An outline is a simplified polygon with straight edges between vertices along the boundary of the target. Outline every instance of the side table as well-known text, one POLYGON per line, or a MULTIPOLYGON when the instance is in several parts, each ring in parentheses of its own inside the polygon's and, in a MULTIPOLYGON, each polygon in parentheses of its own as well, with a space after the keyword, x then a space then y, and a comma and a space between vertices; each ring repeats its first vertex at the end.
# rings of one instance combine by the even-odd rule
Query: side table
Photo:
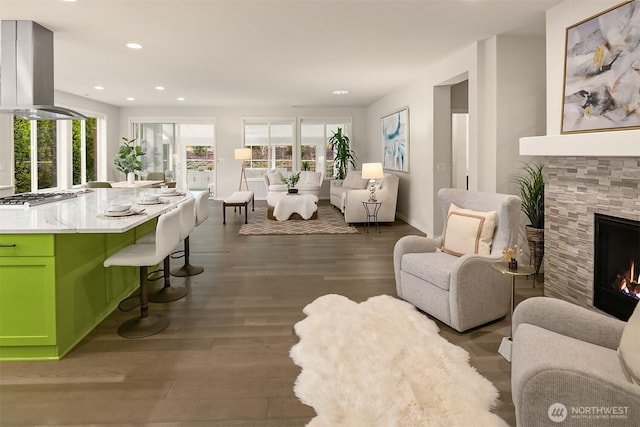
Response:
POLYGON ((365 226, 368 234, 369 232, 369 227, 372 222, 376 223, 378 234, 380 231, 378 220, 378 213, 380 209, 382 202, 378 201, 370 202, 372 201, 363 201, 362 203, 365 210, 366 215, 366 219, 365 226))
POLYGON ((530 266, 522 266, 518 265, 517 269, 510 269, 507 262, 497 262, 491 265, 493 269, 503 274, 511 275, 511 306, 509 322, 510 322, 510 330, 509 337, 503 337, 498 352, 509 362, 511 362, 511 352, 513 332, 513 328, 512 319, 515 306, 514 295, 515 297, 515 280, 517 276, 529 276, 535 273, 535 269, 530 266))

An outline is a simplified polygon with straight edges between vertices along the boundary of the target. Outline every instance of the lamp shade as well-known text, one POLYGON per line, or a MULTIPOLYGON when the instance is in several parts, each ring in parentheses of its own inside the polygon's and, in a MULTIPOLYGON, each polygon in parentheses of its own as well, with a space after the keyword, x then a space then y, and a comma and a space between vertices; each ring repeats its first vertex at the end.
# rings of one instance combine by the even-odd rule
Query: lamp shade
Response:
POLYGON ((237 160, 247 160, 251 159, 251 149, 249 148, 240 148, 234 150, 234 158, 237 160))
POLYGON ((384 177, 384 173, 383 168, 381 163, 362 163, 362 179, 379 179, 384 177))

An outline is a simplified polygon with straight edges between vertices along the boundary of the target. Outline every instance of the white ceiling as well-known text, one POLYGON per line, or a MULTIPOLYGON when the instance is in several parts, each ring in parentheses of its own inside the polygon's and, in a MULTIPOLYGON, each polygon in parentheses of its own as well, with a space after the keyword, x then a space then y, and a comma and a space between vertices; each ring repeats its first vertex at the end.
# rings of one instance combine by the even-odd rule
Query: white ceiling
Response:
POLYGON ((259 1, 237 0, 80 0, 70 3, 59 0, 0 0, 0 19, 36 21, 54 32, 55 57, 55 86, 57 90, 120 106, 367 106, 386 94, 416 78, 430 65, 478 40, 509 32, 544 35, 544 11, 561 1, 529 0, 426 0, 366 1, 312 0, 259 1), (127 49, 127 41, 143 44, 142 50, 127 49), (349 89, 351 94, 344 96, 331 95, 335 89, 349 89), (165 91, 154 90, 155 85, 165 86, 165 91), (104 90, 93 89, 96 85, 104 86, 104 90))

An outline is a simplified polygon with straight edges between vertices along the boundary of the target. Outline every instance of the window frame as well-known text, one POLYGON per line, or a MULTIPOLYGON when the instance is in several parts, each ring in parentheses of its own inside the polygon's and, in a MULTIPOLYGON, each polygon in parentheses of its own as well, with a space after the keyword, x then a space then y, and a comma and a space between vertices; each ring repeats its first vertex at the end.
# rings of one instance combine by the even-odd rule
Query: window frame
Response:
POLYGON ((249 148, 256 146, 256 145, 247 144, 247 125, 266 125, 268 128, 267 136, 268 140, 265 146, 268 147, 267 164, 266 168, 252 166, 253 159, 247 160, 247 165, 244 170, 255 175, 246 177, 248 181, 261 181, 265 171, 276 169, 288 170, 288 168, 277 165, 278 158, 276 157, 277 147, 282 147, 284 144, 275 144, 272 140, 272 134, 271 130, 273 125, 290 125, 291 129, 291 170, 294 171, 299 163, 297 159, 299 151, 298 138, 298 127, 296 117, 286 116, 280 117, 242 117, 242 147, 249 148))
MULTIPOLYGON (((328 129, 328 125, 336 125, 339 127, 343 126, 343 133, 348 136, 353 142, 352 133, 352 117, 348 116, 334 116, 320 117, 304 116, 299 118, 298 123, 299 145, 298 143, 299 150, 297 151, 301 152, 301 148, 303 144, 302 130, 303 124, 316 125, 324 125, 324 138, 325 142, 324 146, 324 150, 328 150, 328 139, 334 135, 329 133, 330 129, 328 129)), ((335 175, 333 167, 331 168, 332 174, 327 173, 326 163, 329 162, 326 158, 321 162, 323 163, 322 168, 325 172, 324 179, 333 179, 335 175)), ((302 167, 302 160, 298 159, 299 171, 302 167)), ((318 161, 316 152, 316 171, 318 170, 317 165, 318 161)))

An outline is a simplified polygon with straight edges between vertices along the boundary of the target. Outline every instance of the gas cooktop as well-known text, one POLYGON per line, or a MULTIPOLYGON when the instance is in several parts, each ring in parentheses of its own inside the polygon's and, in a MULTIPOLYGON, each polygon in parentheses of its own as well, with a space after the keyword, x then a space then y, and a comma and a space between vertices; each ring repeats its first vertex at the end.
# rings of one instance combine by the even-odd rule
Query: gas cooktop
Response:
POLYGON ((52 192, 48 193, 22 193, 0 198, 0 207, 26 207, 39 205, 73 198, 77 197, 77 193, 67 192, 52 192))

